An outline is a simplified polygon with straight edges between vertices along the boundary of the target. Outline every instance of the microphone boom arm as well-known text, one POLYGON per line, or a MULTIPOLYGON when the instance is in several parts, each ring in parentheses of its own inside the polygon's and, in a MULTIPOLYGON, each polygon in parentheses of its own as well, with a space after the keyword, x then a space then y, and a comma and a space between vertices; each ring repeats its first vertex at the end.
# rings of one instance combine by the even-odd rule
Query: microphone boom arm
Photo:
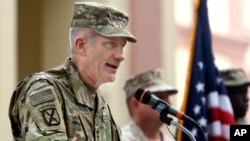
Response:
POLYGON ((171 121, 171 124, 176 127, 183 131, 183 132, 187 134, 192 141, 196 141, 195 137, 193 135, 188 129, 181 125, 173 121, 171 121))
POLYGON ((177 122, 173 121, 173 119, 167 116, 167 110, 165 109, 166 110, 162 110, 160 113, 160 120, 168 125, 172 125, 176 127, 177 128, 178 128, 188 135, 191 140, 192 141, 196 141, 195 137, 193 135, 188 129, 183 126, 178 124, 177 122))

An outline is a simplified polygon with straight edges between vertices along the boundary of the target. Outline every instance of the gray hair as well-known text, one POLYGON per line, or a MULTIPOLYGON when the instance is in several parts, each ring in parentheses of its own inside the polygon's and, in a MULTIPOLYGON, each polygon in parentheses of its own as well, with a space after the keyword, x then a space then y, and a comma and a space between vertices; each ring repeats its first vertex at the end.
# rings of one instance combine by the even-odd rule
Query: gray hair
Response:
POLYGON ((77 36, 80 36, 88 41, 93 41, 96 35, 96 33, 92 28, 86 27, 71 27, 69 31, 69 35, 70 49, 72 53, 75 53, 75 48, 74 50, 75 44, 74 46, 74 41, 77 36))

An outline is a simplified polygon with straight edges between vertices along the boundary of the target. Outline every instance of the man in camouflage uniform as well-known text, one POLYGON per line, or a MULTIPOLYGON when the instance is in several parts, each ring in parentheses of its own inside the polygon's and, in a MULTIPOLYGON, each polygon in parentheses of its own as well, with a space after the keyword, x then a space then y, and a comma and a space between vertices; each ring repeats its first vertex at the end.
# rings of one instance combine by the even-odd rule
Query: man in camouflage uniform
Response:
POLYGON ((152 140, 159 141, 172 141, 174 140, 173 136, 172 139, 167 132, 165 127, 163 126, 164 124, 160 119, 160 114, 156 110, 152 109, 150 105, 143 104, 136 100, 134 96, 138 88, 148 89, 149 91, 153 93, 158 97, 167 102, 170 103, 169 96, 177 93, 176 89, 165 82, 163 75, 163 70, 158 68, 149 70, 139 74, 127 80, 124 87, 125 93, 126 91, 128 109, 131 117, 131 121, 126 125, 122 129, 122 137, 123 141, 148 141, 152 140))
POLYGON ((22 81, 14 91, 10 104, 9 113, 14 139, 19 141, 26 140, 46 141, 50 140, 95 141, 117 141, 121 140, 120 128, 116 124, 111 114, 108 104, 105 102, 98 89, 101 84, 114 81, 116 72, 119 67, 120 63, 124 60, 123 51, 126 41, 132 42, 136 42, 135 38, 126 28, 128 21, 128 16, 124 13, 116 9, 106 5, 92 2, 78 2, 74 4, 74 14, 70 30, 70 41, 71 57, 67 58, 62 65, 43 72, 32 74, 22 81))
POLYGON ((228 94, 229 98, 230 98, 234 113, 235 120, 237 121, 237 124, 247 124, 247 122, 245 119, 246 114, 248 109, 248 104, 249 100, 248 93, 248 89, 250 85, 250 81, 245 73, 243 69, 237 68, 230 68, 232 69, 227 69, 221 70, 221 73, 223 77, 224 81, 228 94))

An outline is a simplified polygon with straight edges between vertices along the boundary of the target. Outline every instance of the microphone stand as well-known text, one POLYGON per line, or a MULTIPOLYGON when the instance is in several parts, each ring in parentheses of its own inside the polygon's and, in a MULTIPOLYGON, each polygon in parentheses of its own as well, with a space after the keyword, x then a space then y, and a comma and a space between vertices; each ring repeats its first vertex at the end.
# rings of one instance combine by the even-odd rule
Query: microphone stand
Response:
POLYGON ((191 140, 192 141, 196 141, 196 140, 195 138, 189 130, 183 126, 174 121, 173 120, 172 118, 168 117, 167 118, 167 114, 166 110, 162 110, 162 112, 160 112, 160 120, 168 125, 172 125, 178 128, 188 135, 191 140))

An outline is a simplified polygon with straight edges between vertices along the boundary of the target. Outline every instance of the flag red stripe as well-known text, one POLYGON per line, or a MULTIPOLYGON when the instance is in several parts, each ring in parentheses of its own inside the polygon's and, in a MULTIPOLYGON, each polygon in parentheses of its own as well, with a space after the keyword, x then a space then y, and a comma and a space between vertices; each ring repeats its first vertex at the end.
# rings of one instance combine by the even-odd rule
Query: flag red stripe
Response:
POLYGON ((235 119, 233 118, 232 114, 221 110, 222 109, 216 108, 212 108, 208 109, 209 114, 210 112, 209 116, 210 122, 215 121, 216 121, 220 120, 222 124, 223 123, 228 123, 226 124, 234 123, 235 119))

